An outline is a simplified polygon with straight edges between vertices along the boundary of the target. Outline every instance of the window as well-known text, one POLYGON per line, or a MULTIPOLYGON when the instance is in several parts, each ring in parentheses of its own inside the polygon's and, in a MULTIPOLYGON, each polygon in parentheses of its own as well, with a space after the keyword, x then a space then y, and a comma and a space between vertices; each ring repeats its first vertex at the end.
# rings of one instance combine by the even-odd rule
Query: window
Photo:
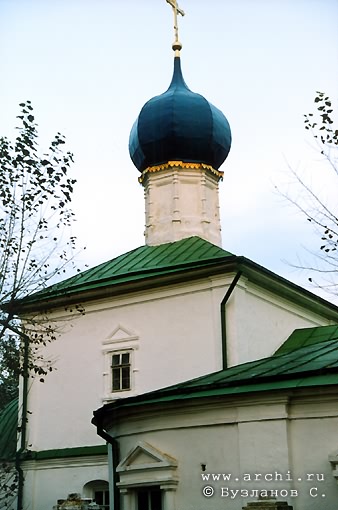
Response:
POLYGON ((93 481, 86 483, 83 489, 84 496, 94 502, 98 504, 101 510, 109 510, 109 485, 107 481, 101 480, 93 480, 93 481))
POLYGON ((137 383, 138 367, 137 369, 138 358, 137 353, 139 346, 139 338, 137 334, 125 326, 118 324, 115 328, 102 342, 103 366, 103 391, 102 400, 106 403, 120 396, 126 396, 132 392, 135 392, 135 387, 137 383))
POLYGON ((109 491, 107 490, 95 490, 94 492, 94 496, 93 498, 95 502, 96 503, 100 506, 100 510, 109 510, 109 491))
POLYGON ((131 387, 131 367, 130 352, 113 353, 111 358, 112 362, 111 368, 112 372, 112 392, 118 391, 129 390, 131 387))
POLYGON ((137 510, 162 510, 163 506, 162 505, 162 491, 157 487, 146 488, 142 488, 137 491, 137 510))

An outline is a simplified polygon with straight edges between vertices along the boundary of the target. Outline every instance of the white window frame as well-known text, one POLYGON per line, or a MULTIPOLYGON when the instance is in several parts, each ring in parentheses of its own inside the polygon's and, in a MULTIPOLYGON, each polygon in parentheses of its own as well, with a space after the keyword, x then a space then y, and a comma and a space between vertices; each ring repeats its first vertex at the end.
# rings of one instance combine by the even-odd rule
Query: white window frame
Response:
POLYGON ((109 487, 107 488, 100 487, 97 487, 93 488, 93 498, 92 496, 93 501, 97 503, 100 507, 101 510, 109 510, 109 487), (95 498, 95 494, 98 492, 103 493, 105 501, 104 500, 104 505, 102 506, 98 503, 97 502, 95 498))
MULTIPOLYGON (((98 492, 108 493, 108 502, 105 502, 105 509, 109 510, 109 484, 107 481, 103 480, 92 480, 94 481, 87 482, 84 487, 83 490, 84 493, 86 498, 90 498, 92 500, 90 501, 95 501, 95 493, 98 492)), ((100 508, 102 508, 101 505, 100 508)))
POLYGON ((103 373, 103 402, 108 402, 117 398, 121 398, 129 396, 136 393, 135 382, 135 376, 138 371, 136 367, 136 355, 139 345, 139 337, 125 327, 118 325, 109 336, 102 342, 103 364, 104 362, 103 373), (130 373, 130 389, 125 389, 113 390, 113 380, 112 359, 113 355, 121 355, 126 353, 129 353, 130 373))
POLYGON ((110 367, 111 377, 111 393, 120 392, 130 391, 132 388, 132 350, 126 349, 127 350, 115 351, 111 351, 111 363, 110 367), (128 368, 129 376, 128 374, 129 383, 128 387, 123 388, 123 370, 128 368), (114 388, 115 379, 114 378, 114 371, 118 369, 119 377, 119 385, 118 383, 119 388, 114 388), (114 366, 114 357, 119 356, 119 362, 114 366), (128 363, 124 363, 123 358, 128 354, 128 363))

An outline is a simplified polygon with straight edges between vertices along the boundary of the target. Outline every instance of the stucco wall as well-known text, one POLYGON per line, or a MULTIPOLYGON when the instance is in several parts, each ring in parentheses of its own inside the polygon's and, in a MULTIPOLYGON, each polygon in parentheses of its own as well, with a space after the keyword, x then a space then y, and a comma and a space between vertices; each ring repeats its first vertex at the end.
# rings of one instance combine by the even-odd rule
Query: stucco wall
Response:
POLYGON ((68 458, 63 460, 59 459, 36 462, 25 462, 23 466, 25 470, 24 499, 24 506, 25 510, 52 510, 56 504, 58 499, 66 499, 69 493, 83 493, 84 486, 89 482, 95 480, 108 480, 108 467, 107 458, 96 458, 83 457, 76 459, 68 458))
MULTIPOLYGON (((334 391, 328 392, 323 398, 324 392, 316 389, 311 393, 307 390, 303 401, 294 401, 291 395, 271 395, 221 399, 179 406, 149 408, 135 412, 129 410, 128 423, 123 419, 110 430, 120 444, 121 460, 140 441, 148 444, 177 460, 177 475, 179 480, 175 494, 176 507, 169 510, 197 508, 240 510, 249 501, 258 499, 254 497, 243 497, 229 491, 249 491, 261 489, 278 491, 278 500, 287 500, 295 510, 331 510, 335 508, 338 495, 338 488, 327 457, 336 448, 336 432, 338 424, 337 397, 334 391), (205 498, 202 493, 205 486, 211 487, 215 490, 213 497, 205 498), (231 476, 231 481, 222 479, 223 473, 231 476), (212 474, 221 475, 218 481, 213 480, 212 474), (209 480, 202 480, 202 475, 210 475, 209 480), (257 474, 261 479, 255 480, 257 474)), ((121 472, 121 480, 128 484, 128 471, 121 472)), ((130 487, 129 510, 134 510, 132 502, 133 487, 130 487)), ((157 471, 153 466, 152 475, 156 481, 157 471)), ((141 480, 146 475, 140 472, 137 479, 141 480)))
MULTIPOLYGON (((39 383, 39 377, 29 380, 28 408, 29 412, 27 448, 36 451, 96 445, 103 443, 91 422, 92 412, 112 397, 109 393, 110 351, 131 348, 133 369, 133 386, 131 391, 118 393, 114 397, 119 398, 162 387, 222 369, 222 353, 220 305, 235 275, 227 275, 135 293, 87 304, 84 316, 62 310, 50 316, 58 321, 59 338, 44 349, 43 356, 53 362, 53 370, 39 383)), ((174 429, 165 433, 161 431, 145 432, 143 437, 179 459, 181 476, 177 495, 190 491, 189 487, 195 487, 190 504, 202 506, 199 466, 203 462, 217 471, 239 470, 246 466, 254 469, 253 459, 259 459, 256 453, 259 449, 266 450, 267 437, 271 443, 269 451, 280 450, 278 466, 287 466, 288 459, 283 457, 285 438, 290 441, 284 421, 255 425, 250 418, 237 424, 237 409, 234 416, 222 427, 224 416, 218 424, 208 425, 208 429, 197 428, 178 431, 176 420, 167 422, 174 429), (215 451, 207 441, 206 430, 210 432, 215 451), (190 452, 189 456, 180 456, 187 448, 190 452), (273 440, 274 434, 278 439, 278 443, 273 440)), ((327 324, 327 320, 241 279, 234 290, 226 306, 227 347, 230 365, 272 354, 284 341, 295 328, 327 324)), ((93 465, 85 467, 81 462, 72 467, 63 465, 57 468, 48 464, 31 466, 27 477, 25 503, 33 510, 45 510, 57 498, 79 490, 83 478, 97 479, 97 468, 93 465), (87 476, 81 476, 83 467, 87 476)), ((122 440, 122 452, 131 447, 135 437, 122 440)), ((229 509, 239 510, 242 503, 237 499, 230 503, 229 509)), ((186 416, 186 426, 190 427, 191 411, 186 416)), ((142 432, 142 422, 138 422, 137 434, 142 432)))
POLYGON ((106 395, 105 378, 109 377, 105 363, 106 348, 119 350, 131 347, 133 356, 133 391, 116 393, 117 398, 154 389, 220 369, 220 364, 218 332, 214 326, 213 304, 210 290, 198 284, 190 284, 187 289, 172 289, 116 299, 86 307, 86 314, 69 322, 63 320, 60 338, 45 348, 44 357, 54 360, 54 370, 46 376, 44 384, 34 380, 29 392, 29 408, 32 413, 29 423, 29 441, 33 450, 38 450, 95 444, 102 441, 96 437, 95 429, 90 423, 93 410, 101 406, 106 395))
MULTIPOLYGON (((109 399, 125 397, 163 387, 222 369, 222 352, 220 304, 233 278, 232 276, 216 277, 194 282, 132 294, 86 305, 86 312, 83 317, 63 312, 58 315, 60 337, 45 348, 43 352, 44 357, 53 361, 53 371, 44 378, 44 383, 39 382, 39 378, 30 381, 29 404, 28 444, 32 450, 40 450, 93 445, 102 443, 91 424, 92 412, 109 399), (110 394, 110 352, 130 348, 132 356, 132 390, 110 394)), ((324 319, 246 282, 241 280, 233 292, 226 307, 227 347, 230 365, 270 355, 278 348, 295 328, 328 323, 324 319)))
POLYGON ((231 366, 269 356, 275 352, 285 341, 295 329, 311 327, 322 325, 328 325, 329 321, 293 303, 242 278, 236 288, 234 293, 227 306, 227 323, 228 365, 231 366))

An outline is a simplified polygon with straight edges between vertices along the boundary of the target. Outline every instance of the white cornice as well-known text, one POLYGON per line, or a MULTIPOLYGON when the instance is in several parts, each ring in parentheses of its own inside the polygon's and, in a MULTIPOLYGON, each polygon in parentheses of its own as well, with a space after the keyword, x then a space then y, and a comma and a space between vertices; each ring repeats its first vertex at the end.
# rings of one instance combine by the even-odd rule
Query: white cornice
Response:
POLYGON ((26 471, 32 470, 57 469, 62 469, 76 467, 84 467, 86 466, 90 467, 95 466, 107 466, 108 470, 108 462, 107 455, 95 455, 93 456, 86 456, 67 458, 44 459, 38 460, 26 460, 21 462, 22 468, 26 471))

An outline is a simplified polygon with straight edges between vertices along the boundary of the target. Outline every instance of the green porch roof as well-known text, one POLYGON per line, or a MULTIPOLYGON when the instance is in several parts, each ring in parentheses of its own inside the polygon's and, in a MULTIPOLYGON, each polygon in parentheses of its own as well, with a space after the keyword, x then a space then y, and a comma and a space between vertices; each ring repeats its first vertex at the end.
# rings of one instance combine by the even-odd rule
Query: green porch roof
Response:
POLYGON ((18 399, 15 399, 7 405, 2 411, 0 415, 0 460, 5 461, 13 461, 15 457, 17 441, 18 413, 18 399))
POLYGON ((276 355, 280 354, 284 354, 299 348, 330 341, 333 340, 338 340, 338 325, 329 325, 331 326, 314 327, 310 328, 298 329, 294 331, 283 345, 276 351, 276 355))
POLYGON ((241 394, 260 391, 274 390, 331 385, 338 385, 338 326, 321 327, 296 330, 274 356, 239 365, 185 382, 145 394, 120 400, 107 404, 94 413, 94 421, 98 420, 111 410, 117 410, 121 408, 174 401, 216 396, 241 394), (309 338, 318 339, 313 341, 303 341, 305 334, 309 338), (287 352, 282 352, 284 346, 288 346, 287 352), (335 328, 336 333, 332 334, 335 328))

